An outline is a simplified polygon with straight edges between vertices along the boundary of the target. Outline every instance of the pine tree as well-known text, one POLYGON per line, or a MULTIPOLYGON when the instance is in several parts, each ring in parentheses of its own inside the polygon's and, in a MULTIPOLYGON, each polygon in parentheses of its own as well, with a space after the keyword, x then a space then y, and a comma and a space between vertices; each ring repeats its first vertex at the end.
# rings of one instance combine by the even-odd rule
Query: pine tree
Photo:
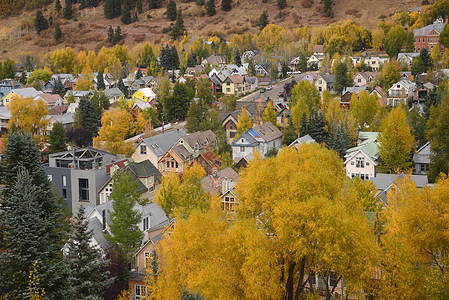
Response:
POLYGON ((216 0, 207 0, 205 4, 207 14, 210 16, 212 16, 216 14, 215 1, 216 0))
POLYGON ((143 75, 140 67, 138 67, 138 70, 137 70, 135 78, 138 79, 140 79, 143 75))
POLYGON ((230 11, 232 8, 232 0, 222 0, 221 4, 223 12, 224 11, 230 11))
POLYGON ((89 129, 92 135, 92 136, 96 136, 98 129, 99 121, 101 117, 97 115, 95 108, 91 101, 89 101, 86 97, 82 97, 79 102, 79 106, 77 109, 76 114, 78 114, 81 121, 80 127, 83 127, 89 129))
POLYGON ((114 31, 112 27, 113 26, 109 26, 108 30, 107 39, 108 43, 114 44, 116 43, 114 31))
POLYGON ((142 0, 137 0, 136 3, 136 7, 137 13, 140 13, 138 14, 142 13, 143 9, 142 8, 142 0))
POLYGON ((277 5, 281 10, 286 7, 287 3, 286 4, 286 0, 278 0, 277 3, 277 5))
POLYGON ((424 46, 421 51, 419 56, 421 59, 426 69, 426 70, 430 68, 432 66, 431 59, 429 52, 424 46))
POLYGON ((113 9, 114 7, 114 17, 119 17, 122 13, 122 0, 113 0, 114 2, 113 9))
POLYGON ((184 24, 182 15, 182 11, 181 7, 178 11, 176 22, 174 26, 173 27, 171 34, 173 40, 177 40, 184 32, 184 24))
POLYGON ((35 22, 35 28, 39 36, 41 31, 48 29, 48 23, 47 21, 40 10, 38 10, 36 11, 35 22))
POLYGON ((309 119, 307 116, 306 112, 303 112, 303 113, 300 120, 299 129, 299 136, 301 137, 308 134, 309 132, 309 119))
POLYGON ((173 0, 169 0, 168 5, 167 3, 166 14, 168 19, 172 21, 173 21, 176 19, 177 15, 177 9, 176 2, 173 0))
POLYGON ((160 0, 150 0, 148 1, 149 5, 149 10, 160 8, 162 4, 162 1, 160 0))
POLYGON ((114 10, 114 0, 106 0, 104 6, 104 14, 105 18, 110 19, 111 19, 117 16, 115 15, 114 10))
POLYGON ((178 53, 176 48, 173 44, 171 47, 171 60, 172 64, 171 65, 171 69, 174 70, 178 69, 180 64, 179 59, 178 53))
POLYGON ((104 70, 100 69, 97 75, 97 79, 96 77, 97 83, 97 90, 104 90, 106 87, 104 81, 103 71, 104 70))
POLYGON ((191 133, 196 132, 200 130, 200 119, 201 113, 200 109, 197 104, 193 100, 192 102, 187 113, 186 122, 186 126, 187 132, 191 133))
POLYGON ((26 72, 22 72, 21 75, 20 79, 19 77, 19 82, 25 85, 27 82, 26 72))
POLYGON ((322 2, 324 6, 324 11, 327 17, 332 18, 334 17, 332 9, 333 1, 333 0, 321 0, 321 4, 322 2))
POLYGON ((350 85, 352 81, 348 74, 348 69, 346 63, 342 62, 340 62, 336 67, 335 75, 336 77, 336 81, 334 85, 335 90, 336 90, 340 95, 344 88, 349 86, 350 85))
POLYGON ((84 217, 85 209, 81 204, 72 224, 72 233, 67 244, 67 251, 66 258, 71 271, 70 281, 74 291, 74 299, 98 299, 102 297, 105 289, 112 283, 113 279, 108 278, 110 273, 104 270, 108 264, 108 261, 103 260, 101 252, 97 248, 90 246, 90 240, 93 234, 88 228, 88 223, 84 217))
POLYGON ((259 18, 259 22, 258 23, 260 31, 261 31, 269 24, 268 15, 267 11, 264 11, 259 18))
POLYGON ((54 37, 55 41, 59 43, 62 37, 62 32, 60 27, 59 24, 56 24, 55 28, 54 37))
POLYGON ((123 77, 121 76, 120 76, 118 81, 117 86, 125 95, 126 93, 126 88, 123 81, 123 77))
POLYGON ((59 122, 55 122, 53 126, 52 130, 50 134, 49 141, 50 146, 49 147, 49 153, 55 153, 64 151, 68 150, 66 145, 67 139, 65 135, 65 130, 63 124, 59 122))
POLYGON ((313 114, 310 121, 310 128, 309 133, 310 131, 310 136, 315 139, 317 143, 321 143, 325 141, 326 137, 325 130, 325 123, 324 116, 321 110, 313 114))
POLYGON ((130 5, 128 1, 125 1, 122 13, 121 20, 124 24, 130 24, 132 20, 131 21, 130 5))
POLYGON ((123 38, 120 26, 117 26, 115 31, 114 42, 116 43, 122 40, 123 38))
POLYGON ((54 94, 61 94, 65 92, 65 90, 64 86, 61 81, 59 77, 58 76, 56 80, 54 80, 54 84, 52 92, 54 94))
POLYGON ((85 9, 83 8, 87 7, 86 0, 79 0, 80 3, 79 10, 85 9))
POLYGON ((10 131, 3 158, 0 165, 2 183, 4 187, 0 204, 4 209, 0 216, 0 224, 2 224, 3 237, 0 241, 0 247, 3 251, 0 255, 0 289, 3 295, 7 294, 12 299, 24 299, 28 289, 28 274, 36 260, 39 262, 40 286, 45 289, 46 296, 51 299, 68 299, 68 271, 62 260, 61 249, 66 232, 64 228, 65 222, 62 205, 56 198, 50 183, 41 163, 40 154, 33 138, 16 129, 10 131))
POLYGON ((71 20, 73 16, 72 1, 70 0, 65 0, 65 6, 63 11, 63 15, 64 19, 71 20))
POLYGON ((55 3, 55 10, 58 12, 60 12, 62 8, 60 1, 61 0, 56 0, 55 3))
POLYGON ((242 64, 240 53, 238 48, 236 48, 234 59, 235 63, 239 68, 240 66, 241 68, 242 64))
POLYGON ((32 72, 34 71, 34 67, 32 61, 31 62, 31 57, 28 55, 27 55, 25 64, 25 68, 28 72, 32 72))

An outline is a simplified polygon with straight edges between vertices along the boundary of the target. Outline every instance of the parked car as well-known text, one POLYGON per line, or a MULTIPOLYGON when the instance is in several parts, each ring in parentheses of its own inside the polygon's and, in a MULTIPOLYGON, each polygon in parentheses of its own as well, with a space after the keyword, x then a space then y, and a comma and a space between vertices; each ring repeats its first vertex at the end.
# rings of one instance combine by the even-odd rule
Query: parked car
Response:
POLYGON ((283 92, 279 92, 278 95, 279 99, 280 98, 285 96, 285 93, 283 92))
POLYGON ((301 73, 301 71, 295 71, 291 74, 296 75, 302 74, 301 73))
POLYGON ((271 85, 267 87, 266 90, 272 90, 273 88, 271 85))
POLYGON ((266 88, 261 88, 260 91, 260 93, 265 93, 266 92, 266 88))

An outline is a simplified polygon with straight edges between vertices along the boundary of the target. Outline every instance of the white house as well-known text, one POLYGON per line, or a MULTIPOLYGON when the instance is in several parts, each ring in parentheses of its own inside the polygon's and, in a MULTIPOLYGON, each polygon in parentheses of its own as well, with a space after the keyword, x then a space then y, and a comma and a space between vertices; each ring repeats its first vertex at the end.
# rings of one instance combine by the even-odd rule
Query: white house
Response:
POLYGON ((376 176, 378 163, 377 161, 380 155, 377 142, 378 132, 360 132, 359 134, 357 146, 349 149, 346 152, 344 166, 345 164, 346 174, 349 178, 359 177, 364 180, 370 179, 376 176))
POLYGON ((262 124, 255 126, 243 134, 234 141, 231 146, 232 146, 233 159, 244 157, 252 157, 254 152, 257 150, 261 155, 265 157, 270 150, 274 149, 279 150, 282 146, 282 132, 277 129, 271 122, 266 122, 262 124))
POLYGON ((427 174, 429 170, 430 160, 431 151, 430 147, 430 143, 428 142, 417 151, 413 156, 414 169, 413 174, 419 174, 423 175, 427 174))
POLYGON ((388 94, 387 103, 392 106, 397 106, 399 102, 403 102, 405 105, 407 100, 412 98, 414 89, 415 89, 416 85, 417 84, 407 79, 403 79, 398 82, 392 85, 392 87, 388 90, 388 94))

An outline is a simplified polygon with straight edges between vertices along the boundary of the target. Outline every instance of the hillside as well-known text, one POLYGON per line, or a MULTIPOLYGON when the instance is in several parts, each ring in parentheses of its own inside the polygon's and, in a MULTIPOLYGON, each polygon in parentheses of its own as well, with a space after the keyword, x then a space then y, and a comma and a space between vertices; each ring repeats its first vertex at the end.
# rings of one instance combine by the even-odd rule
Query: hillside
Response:
MULTIPOLYGON (((125 26, 119 18, 108 20, 103 16, 103 2, 95 9, 86 8, 80 11, 78 5, 74 5, 74 9, 76 21, 62 19, 61 14, 55 12, 53 3, 42 10, 46 18, 53 16, 54 22, 60 24, 63 34, 63 41, 58 45, 53 39, 54 28, 42 32, 40 37, 35 33, 33 20, 35 15, 35 10, 24 11, 17 15, 0 19, 0 36, 3 42, 0 46, 1 60, 6 58, 17 59, 21 56, 29 54, 36 55, 45 55, 54 49, 69 46, 78 50, 83 49, 99 50, 102 46, 107 46, 107 29, 111 24, 114 28, 119 24, 125 36, 124 43, 131 47, 135 44, 143 41, 158 42, 169 39, 169 35, 161 33, 164 27, 170 26, 170 22, 164 15, 167 0, 162 3, 163 7, 159 9, 148 11, 147 0, 143 1, 144 12, 139 15, 139 21, 125 26), (151 14, 151 18, 147 19, 147 14, 151 14)), ((384 18, 389 18, 394 12, 413 8, 420 5, 421 0, 397 0, 393 1, 373 0, 368 2, 352 0, 335 0, 335 4, 333 9, 335 17, 331 19, 325 17, 319 0, 287 0, 287 6, 280 17, 276 0, 270 0, 266 3, 261 3, 261 0, 233 0, 232 11, 226 12, 222 11, 217 0, 217 14, 211 17, 207 16, 201 16, 201 12, 205 8, 197 6, 194 2, 182 3, 178 0, 177 5, 183 9, 184 23, 190 35, 194 37, 210 35, 216 33, 222 34, 226 37, 249 32, 258 34, 257 20, 263 11, 267 9, 270 22, 286 28, 292 28, 306 25, 317 26, 348 19, 352 19, 357 23, 371 30, 384 18), (303 8, 307 1, 311 7, 303 8)))

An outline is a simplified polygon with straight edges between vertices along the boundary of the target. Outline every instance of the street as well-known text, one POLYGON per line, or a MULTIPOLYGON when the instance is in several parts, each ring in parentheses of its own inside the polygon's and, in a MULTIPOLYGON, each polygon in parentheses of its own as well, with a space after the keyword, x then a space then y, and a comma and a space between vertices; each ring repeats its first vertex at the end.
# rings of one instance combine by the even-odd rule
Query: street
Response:
MULTIPOLYGON (((260 90, 256 91, 253 93, 242 98, 237 100, 238 101, 253 101, 260 98, 267 100, 268 98, 271 100, 278 100, 278 93, 284 91, 284 85, 291 82, 293 78, 294 79, 298 82, 298 78, 302 75, 300 74, 298 75, 294 75, 288 79, 287 80, 283 80, 278 83, 274 85, 272 90, 268 90, 264 93, 260 93, 260 90)), ((265 86, 261 88, 268 88, 265 86)))

